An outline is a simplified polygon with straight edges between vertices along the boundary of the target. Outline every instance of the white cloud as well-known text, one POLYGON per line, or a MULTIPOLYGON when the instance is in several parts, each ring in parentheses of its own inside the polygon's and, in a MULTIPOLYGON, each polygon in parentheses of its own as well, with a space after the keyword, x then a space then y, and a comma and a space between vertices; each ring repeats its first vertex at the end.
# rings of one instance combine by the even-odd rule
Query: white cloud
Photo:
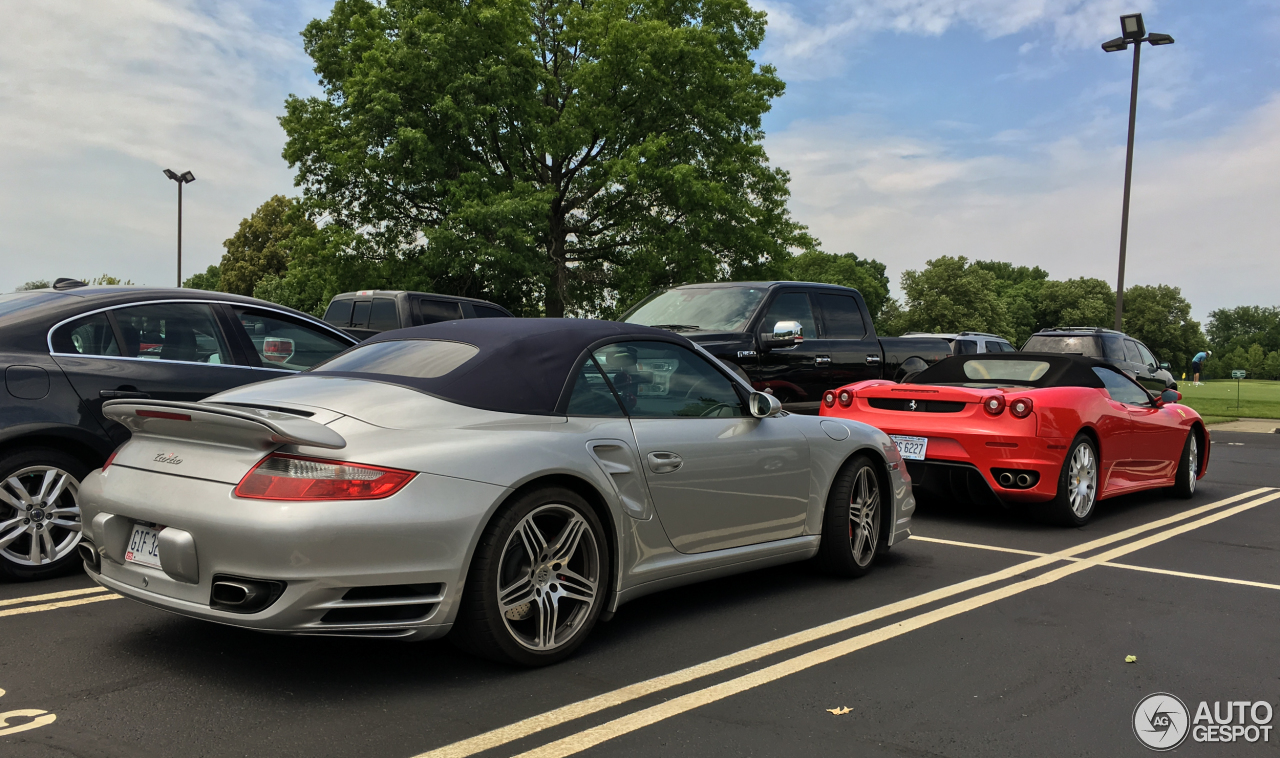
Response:
MULTIPOLYGON (((768 12, 769 30, 765 45, 766 58, 778 65, 785 78, 820 78, 833 72, 843 64, 843 49, 872 35, 886 32, 936 37, 956 26, 968 26, 993 39, 1040 26, 1051 31, 1055 49, 1092 47, 1117 34, 1119 14, 1151 11, 1156 0, 840 0, 824 5, 821 17, 809 19, 794 3, 783 0, 754 0, 753 5, 768 12)), ((1020 52, 1031 50, 1024 44, 1020 52)))
MULTIPOLYGON (((817 123, 799 122, 767 139, 771 160, 792 173, 792 212, 833 252, 855 252, 886 262, 895 285, 901 272, 944 254, 1043 266, 1056 278, 1088 276, 1115 282, 1124 148, 1093 148, 1090 140, 1066 139, 1040 146, 1023 159, 1000 155, 955 158, 941 145, 896 137, 852 118, 817 123)), ((1276 224, 1275 199, 1280 196, 1280 98, 1275 98, 1211 140, 1193 142, 1146 140, 1137 145, 1126 284, 1163 283, 1181 287, 1202 320, 1211 309, 1244 304, 1280 305, 1280 254, 1280 224, 1276 224)))
POLYGON ((0 254, 6 259, 0 289, 9 290, 27 279, 110 273, 148 284, 171 284, 176 187, 159 173, 163 167, 194 171, 198 181, 185 191, 184 274, 217 261, 221 243, 247 213, 272 194, 291 191, 291 174, 279 155, 285 138, 276 120, 287 91, 309 92, 314 85, 305 77, 310 67, 294 30, 275 35, 254 16, 277 8, 249 1, 201 4, 191 0, 121 0, 85 3, 68 0, 44 0, 5 10, 0 18, 0 168, 6 179, 0 187, 0 254))

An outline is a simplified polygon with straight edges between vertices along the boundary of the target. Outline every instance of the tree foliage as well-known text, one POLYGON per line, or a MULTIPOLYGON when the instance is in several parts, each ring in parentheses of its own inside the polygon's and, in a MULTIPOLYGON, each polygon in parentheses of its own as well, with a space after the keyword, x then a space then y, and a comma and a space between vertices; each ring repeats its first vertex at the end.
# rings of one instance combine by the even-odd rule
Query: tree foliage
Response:
POLYGON ((1208 344, 1199 323, 1191 318, 1191 305, 1181 294, 1180 288, 1165 285, 1141 286, 1126 288, 1124 300, 1123 331, 1146 344, 1160 361, 1168 361, 1174 369, 1189 369, 1191 358, 1208 344))
POLYGON ((226 250, 219 267, 219 276, 216 285, 221 291, 243 295, 252 295, 259 281, 268 275, 283 275, 287 269, 290 245, 296 229, 299 237, 304 236, 314 230, 314 225, 300 210, 296 200, 277 194, 266 201, 247 218, 242 220, 236 232, 222 244, 226 250))
POLYGON ((873 320, 878 320, 882 310, 889 299, 889 281, 884 263, 871 259, 860 259, 854 252, 840 255, 811 250, 795 256, 787 262, 786 275, 791 280, 834 284, 857 289, 863 296, 873 320))
POLYGON ((970 263, 966 257, 941 256, 928 262, 921 271, 907 270, 901 278, 906 313, 903 319, 904 331, 940 332, 981 331, 1005 335, 1009 333, 1007 311, 996 289, 996 276, 988 270, 970 263))
POLYGON ((1225 354, 1239 348, 1247 349, 1254 344, 1259 344, 1268 353, 1280 350, 1280 307, 1241 306, 1235 308, 1214 310, 1209 315, 1206 332, 1215 352, 1225 354))
POLYGON ((205 271, 194 274, 183 282, 183 288, 197 289, 208 291, 220 291, 219 287, 221 271, 219 265, 210 265, 205 271))
POLYGON ((743 0, 473 0, 464 4, 451 0, 338 0, 328 18, 312 21, 302 33, 325 96, 289 99, 281 122, 289 138, 283 155, 296 170, 309 215, 337 228, 324 247, 295 265, 317 268, 300 276, 310 282, 353 275, 382 278, 410 271, 431 290, 484 296, 529 315, 610 314, 658 287, 682 282, 777 276, 791 251, 815 249, 812 238, 787 214, 787 173, 767 165, 760 118, 784 89, 772 66, 757 66, 750 56, 763 40, 766 17, 743 0))
POLYGON ((20 292, 48 288, 52 286, 52 283, 48 280, 33 280, 25 283, 16 288, 14 292, 20 292))

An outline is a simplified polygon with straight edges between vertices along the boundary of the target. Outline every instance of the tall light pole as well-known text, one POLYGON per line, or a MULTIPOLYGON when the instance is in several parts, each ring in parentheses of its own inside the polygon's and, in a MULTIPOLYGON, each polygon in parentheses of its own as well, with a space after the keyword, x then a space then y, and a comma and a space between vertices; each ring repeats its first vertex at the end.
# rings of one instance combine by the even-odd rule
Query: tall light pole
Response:
POLYGON ((1171 44, 1175 41, 1170 35, 1154 33, 1147 35, 1141 13, 1121 16, 1122 36, 1102 44, 1102 49, 1108 53, 1126 50, 1131 42, 1134 47, 1126 161, 1123 197, 1119 259, 1118 281, 1116 295, 1115 330, 1122 331, 1124 283, 1134 143, 1141 43, 1146 42, 1154 46, 1171 44))
POLYGON ((178 184, 178 213, 177 236, 177 287, 182 288, 181 266, 182 258, 182 194, 183 185, 195 181, 194 175, 189 171, 179 174, 169 169, 164 169, 164 174, 178 184))

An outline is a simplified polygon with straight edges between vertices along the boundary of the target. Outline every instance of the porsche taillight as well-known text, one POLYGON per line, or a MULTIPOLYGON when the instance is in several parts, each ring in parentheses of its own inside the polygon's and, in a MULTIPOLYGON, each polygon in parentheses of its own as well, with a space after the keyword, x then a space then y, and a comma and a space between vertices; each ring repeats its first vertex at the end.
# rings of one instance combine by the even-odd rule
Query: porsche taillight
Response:
POLYGON ((991 416, 998 416, 1004 411, 1006 403, 1003 395, 993 395, 984 400, 983 405, 984 410, 991 416))
POLYGON ((237 497, 252 499, 304 501, 319 500, 361 500, 385 498, 400 490, 415 476, 413 472, 334 460, 310 458, 280 454, 272 454, 263 459, 243 478, 234 491, 237 497))
POLYGON ((102 471, 106 471, 110 467, 120 451, 118 446, 109 456, 104 463, 101 468, 102 471))
POLYGON ((827 408, 831 408, 835 406, 836 400, 836 395, 834 391, 828 391, 824 393, 823 402, 827 408))
POLYGON ((849 390, 841 390, 838 395, 837 400, 841 407, 847 408, 851 406, 853 397, 853 393, 849 390))
POLYGON ((1029 398, 1024 397, 1012 401, 1009 405, 1011 414, 1020 419, 1025 418, 1030 415, 1033 409, 1033 401, 1029 398))

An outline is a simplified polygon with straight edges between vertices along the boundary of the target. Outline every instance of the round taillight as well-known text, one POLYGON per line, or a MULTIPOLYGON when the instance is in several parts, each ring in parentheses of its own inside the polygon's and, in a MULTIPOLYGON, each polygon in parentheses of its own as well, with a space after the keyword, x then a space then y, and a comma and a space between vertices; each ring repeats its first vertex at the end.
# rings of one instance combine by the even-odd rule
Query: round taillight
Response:
POLYGON ((836 400, 835 393, 831 391, 827 391, 824 395, 823 402, 828 407, 834 407, 836 400))
POLYGON ((1005 407, 1005 399, 1003 395, 995 395, 986 399, 983 403, 984 410, 989 414, 993 416, 1001 415, 1005 407))
POLYGON ((1033 401, 1029 398, 1019 398, 1010 403, 1009 409, 1012 414, 1018 418, 1026 418, 1031 412, 1033 408, 1033 401))
POLYGON ((839 393, 838 400, 839 403, 842 407, 849 408, 852 402, 852 393, 847 390, 843 390, 839 393))

